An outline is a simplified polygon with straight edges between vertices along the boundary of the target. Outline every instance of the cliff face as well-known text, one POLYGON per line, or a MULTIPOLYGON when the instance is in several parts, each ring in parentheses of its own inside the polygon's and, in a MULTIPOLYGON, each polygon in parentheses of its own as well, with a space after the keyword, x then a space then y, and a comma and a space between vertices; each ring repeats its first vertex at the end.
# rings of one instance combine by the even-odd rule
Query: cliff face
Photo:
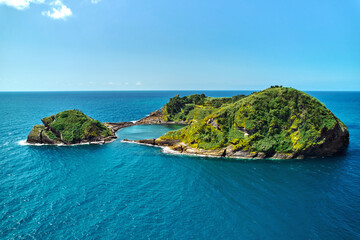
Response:
MULTIPOLYGON (((240 98, 233 102, 223 99, 222 103, 212 107, 210 113, 204 117, 194 118, 191 111, 202 106, 196 105, 185 115, 184 108, 188 103, 181 105, 171 104, 172 114, 168 112, 169 102, 162 111, 163 115, 170 115, 170 119, 179 116, 186 121, 192 124, 179 130, 169 132, 158 139, 152 141, 153 145, 167 146, 178 152, 193 154, 246 158, 264 158, 285 159, 311 157, 328 156, 342 152, 347 146, 349 142, 349 133, 347 127, 328 109, 318 100, 305 93, 291 88, 274 87, 240 98), (181 110, 176 110, 176 106, 180 106, 181 110)), ((151 140, 143 143, 151 144, 151 140)))
POLYGON ((28 143, 37 144, 65 144, 92 143, 103 143, 111 141, 116 138, 114 131, 98 121, 87 116, 83 113, 77 110, 69 110, 41 119, 44 125, 35 125, 29 134, 27 140, 28 143))

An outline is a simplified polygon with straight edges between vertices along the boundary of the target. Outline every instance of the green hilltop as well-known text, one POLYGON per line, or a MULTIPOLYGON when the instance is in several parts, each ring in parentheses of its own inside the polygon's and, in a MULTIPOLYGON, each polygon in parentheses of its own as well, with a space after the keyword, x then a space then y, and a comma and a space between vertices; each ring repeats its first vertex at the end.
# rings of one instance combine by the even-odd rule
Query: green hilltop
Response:
POLYGON ((262 91, 253 93, 248 96, 239 95, 232 98, 210 98, 203 95, 194 95, 181 98, 177 96, 169 101, 162 110, 164 120, 178 121, 182 120, 191 124, 179 130, 168 132, 159 139, 179 140, 194 149, 212 150, 221 149, 231 146, 232 151, 261 152, 267 156, 272 156, 277 153, 292 153, 308 155, 317 155, 325 151, 331 152, 329 142, 339 131, 344 133, 342 141, 348 142, 348 131, 346 126, 328 109, 317 99, 305 93, 292 88, 275 86, 262 91))
POLYGON ((162 110, 163 120, 168 121, 180 122, 181 121, 188 123, 192 123, 194 121, 198 121, 203 119, 207 116, 215 112, 220 108, 231 104, 247 96, 244 95, 239 95, 232 97, 221 97, 217 98, 213 97, 208 97, 203 94, 193 94, 195 95, 185 96, 180 98, 179 95, 177 95, 169 100, 162 110))

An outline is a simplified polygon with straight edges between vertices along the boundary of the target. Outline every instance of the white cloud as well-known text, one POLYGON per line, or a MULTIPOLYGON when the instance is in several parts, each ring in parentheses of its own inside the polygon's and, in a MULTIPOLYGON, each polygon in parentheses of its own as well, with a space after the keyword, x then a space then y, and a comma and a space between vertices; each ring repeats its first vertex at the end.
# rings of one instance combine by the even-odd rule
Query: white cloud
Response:
POLYGON ((55 6, 50 9, 52 10, 44 11, 42 13, 43 16, 47 16, 54 19, 64 19, 72 15, 72 13, 71 9, 64 5, 61 0, 57 0, 49 4, 53 6, 55 6))
POLYGON ((102 0, 91 0, 92 5, 93 4, 96 4, 100 2, 102 0))
POLYGON ((140 82, 136 82, 136 85, 139 86, 143 83, 140 82))
MULTIPOLYGON (((50 10, 44 11, 41 13, 43 16, 47 16, 54 19, 64 19, 67 17, 72 15, 72 12, 70 8, 63 4, 62 0, 54 0, 49 2, 45 0, 0 0, 0 4, 4 4, 8 6, 13 7, 19 10, 22 10, 30 7, 31 4, 43 4, 47 5, 52 6, 50 10)), ((99 1, 97 0, 91 0, 94 1, 99 1)))
POLYGON ((19 10, 22 10, 29 7, 30 3, 44 3, 44 0, 0 0, 0 4, 4 4, 8 6, 13 7, 19 10))

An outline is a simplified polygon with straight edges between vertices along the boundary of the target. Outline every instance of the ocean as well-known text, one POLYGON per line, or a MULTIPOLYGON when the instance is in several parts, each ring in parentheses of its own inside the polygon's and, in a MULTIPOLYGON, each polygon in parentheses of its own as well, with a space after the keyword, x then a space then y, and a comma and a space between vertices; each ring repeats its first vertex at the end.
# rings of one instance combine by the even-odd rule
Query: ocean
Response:
POLYGON ((248 94, 253 91, 120 91, 112 92, 0 92, 0 239, 293 239, 360 239, 360 92, 308 92, 321 101, 348 126, 350 133, 350 145, 345 155, 336 157, 298 160, 234 160, 165 154, 158 148, 121 142, 125 138, 131 139, 156 138, 178 126, 136 126, 119 130, 117 141, 104 145, 54 146, 31 146, 22 144, 33 126, 41 123, 40 119, 67 109, 79 109, 89 116, 102 122, 116 122, 137 120, 162 107, 169 99, 178 93, 182 96, 195 93, 204 93, 209 96, 231 96, 239 94, 248 94))

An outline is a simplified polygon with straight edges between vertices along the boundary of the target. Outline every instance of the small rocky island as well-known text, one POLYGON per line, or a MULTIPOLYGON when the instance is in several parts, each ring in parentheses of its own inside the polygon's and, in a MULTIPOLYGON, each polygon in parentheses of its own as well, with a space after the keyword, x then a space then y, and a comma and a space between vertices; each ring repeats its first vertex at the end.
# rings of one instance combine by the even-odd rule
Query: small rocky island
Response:
POLYGON ((181 129, 169 132, 157 139, 148 139, 135 141, 140 143, 169 148, 172 151, 185 154, 235 158, 254 158, 287 159, 331 156, 343 152, 349 144, 349 133, 347 127, 328 109, 320 101, 305 93, 292 88, 274 86, 259 92, 255 92, 248 96, 240 95, 229 98, 211 98, 204 95, 194 95, 182 97, 177 96, 173 98, 159 111, 148 117, 154 122, 164 123, 168 122, 175 123, 185 123, 189 125, 181 129))
POLYGON ((42 119, 43 125, 35 125, 28 136, 27 143, 53 144, 106 143, 116 139, 115 132, 122 128, 137 125, 162 124, 185 124, 186 126, 178 130, 169 132, 157 139, 147 139, 134 141, 126 139, 124 141, 150 145, 167 148, 175 153, 206 156, 253 159, 267 158, 272 159, 287 159, 331 156, 343 152, 349 144, 349 133, 347 127, 328 109, 320 101, 305 93, 292 88, 274 86, 259 92, 255 92, 247 96, 239 95, 232 97, 215 98, 197 94, 183 97, 175 96, 162 108, 153 112, 148 116, 136 122, 102 123, 89 117, 77 110, 68 110, 42 119))
POLYGON ((35 125, 32 129, 27 138, 27 142, 31 144, 65 144, 69 145, 73 144, 92 143, 104 143, 113 141, 116 137, 114 131, 100 122, 87 116, 79 110, 67 110, 51 116, 41 119, 43 125, 35 125))

